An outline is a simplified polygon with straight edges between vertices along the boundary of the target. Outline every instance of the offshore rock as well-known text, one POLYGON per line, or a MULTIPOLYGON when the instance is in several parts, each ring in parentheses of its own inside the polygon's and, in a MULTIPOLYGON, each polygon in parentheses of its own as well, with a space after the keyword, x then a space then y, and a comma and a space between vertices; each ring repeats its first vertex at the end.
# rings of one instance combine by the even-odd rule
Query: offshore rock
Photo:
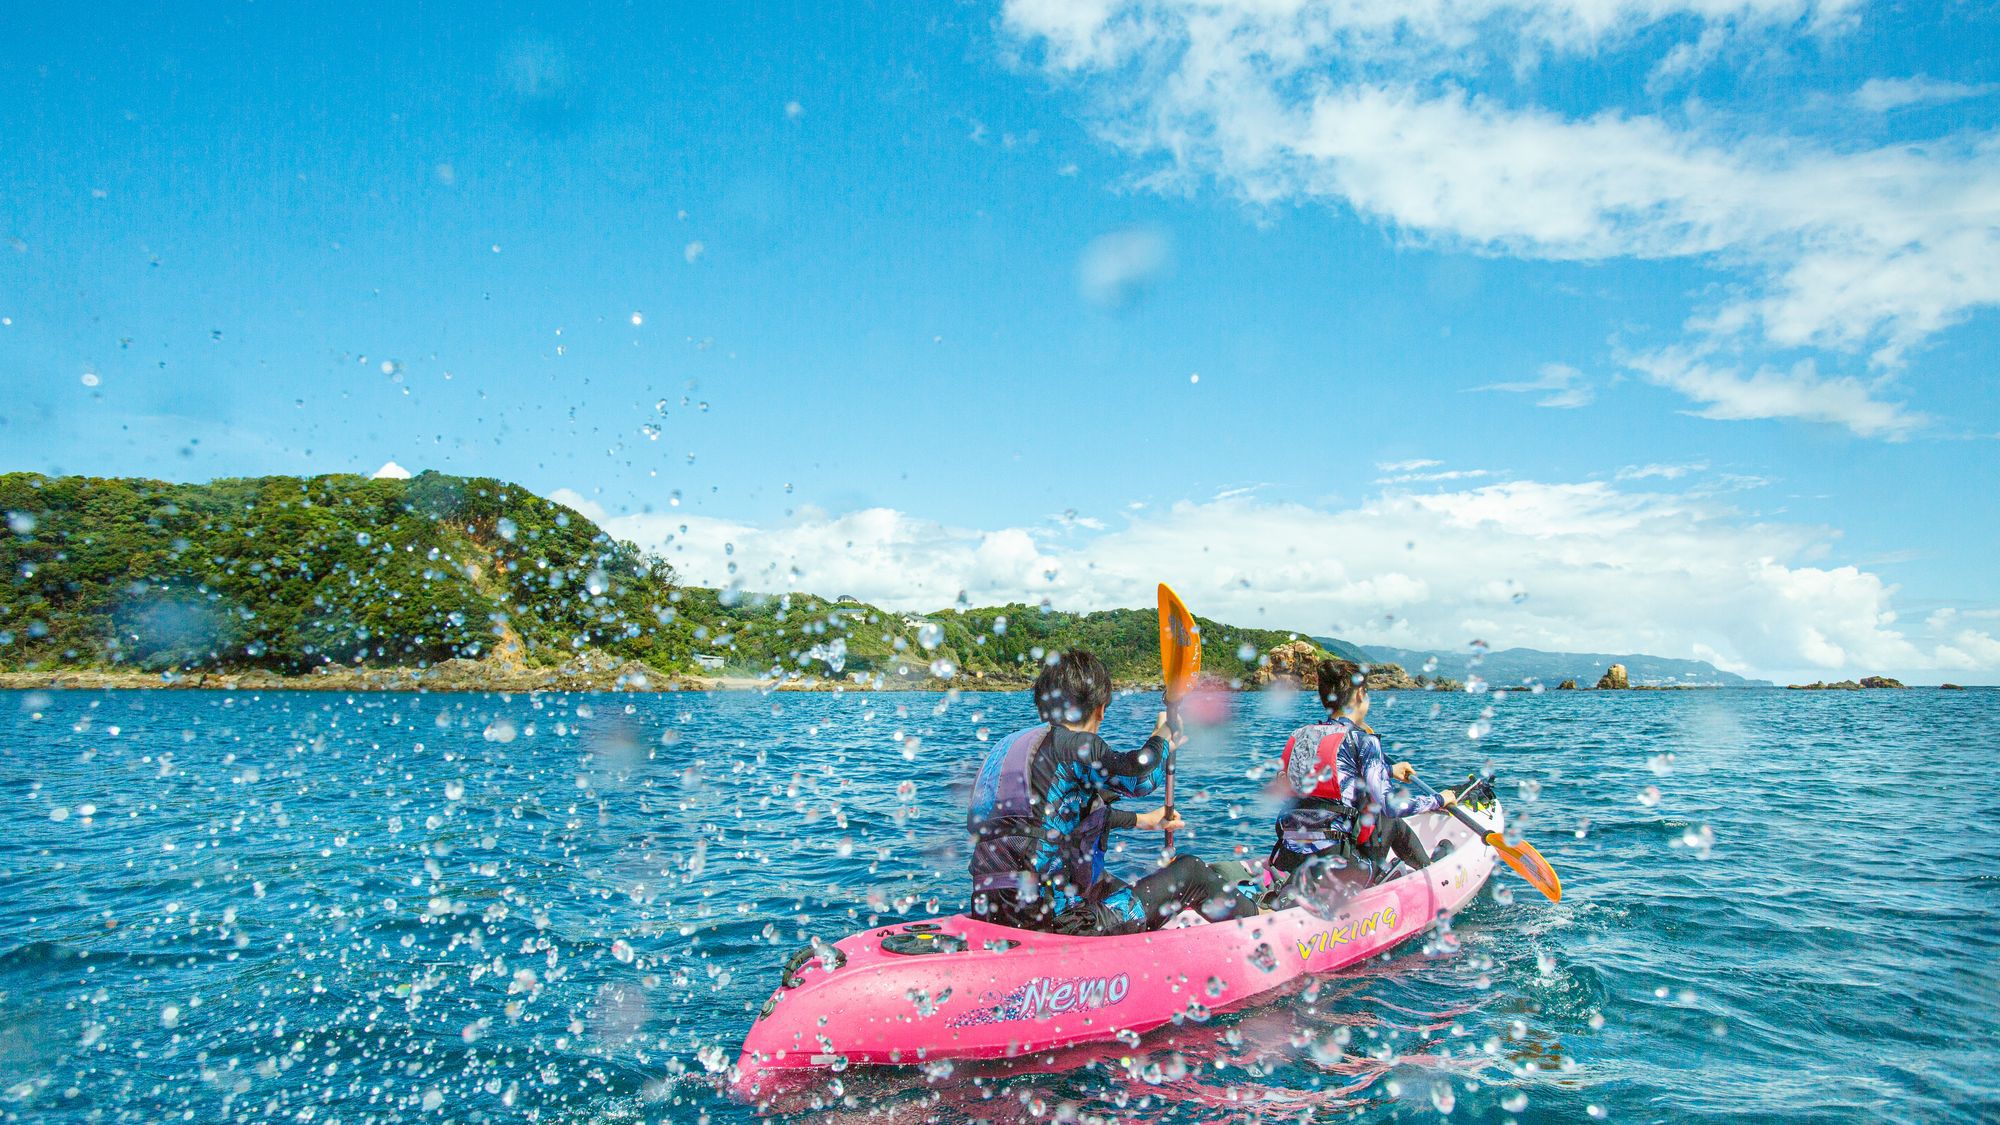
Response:
POLYGON ((1863 678, 1860 682, 1860 687, 1867 689, 1905 689, 1906 685, 1892 678, 1880 676, 1871 676, 1863 678))
POLYGON ((1565 679, 1558 684, 1555 690, 1578 690, 1578 683, 1573 679, 1565 679))
POLYGON ((1388 690, 1421 690, 1424 686, 1411 678, 1401 665, 1393 663, 1369 664, 1366 677, 1369 690, 1373 691, 1388 690))
POLYGON ((1597 690, 1627 690, 1631 687, 1626 666, 1620 663, 1613 663, 1595 685, 1597 690))

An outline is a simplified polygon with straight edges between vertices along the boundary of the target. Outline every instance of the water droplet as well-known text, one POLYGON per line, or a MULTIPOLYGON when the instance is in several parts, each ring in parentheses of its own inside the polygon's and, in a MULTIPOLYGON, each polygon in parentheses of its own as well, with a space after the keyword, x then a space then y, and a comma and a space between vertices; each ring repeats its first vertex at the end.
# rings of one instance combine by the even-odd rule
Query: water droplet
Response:
POLYGON ((917 791, 916 783, 912 780, 906 779, 899 783, 896 792, 898 798, 906 802, 914 799, 917 791))
POLYGON ((1648 785, 1639 791, 1636 798, 1640 804, 1647 807, 1656 807, 1661 801, 1661 792, 1656 786, 1648 785))
POLYGON ((1237 650, 1237 656, 1239 660, 1247 663, 1257 660, 1258 652, 1256 646, 1249 642, 1243 642, 1237 650))
POLYGON ((927 650, 935 649, 943 642, 944 632, 941 626, 932 622, 924 622, 918 628, 917 637, 919 644, 927 650))
POLYGON ((621 963, 626 964, 632 963, 635 958, 635 951, 627 940, 620 938, 612 942, 611 951, 613 958, 621 963))
POLYGON ((518 534, 518 525, 511 519, 503 516, 496 521, 496 531, 504 541, 513 542, 518 534))
POLYGON ((358 545, 365 547, 370 546, 372 542, 372 536, 366 531, 357 533, 355 539, 358 545))
POLYGON ((86 371, 81 376, 81 384, 87 387, 98 387, 101 381, 98 373, 86 371))
POLYGON ((25 536, 30 534, 35 530, 37 523, 35 516, 26 512, 10 511, 7 516, 8 527, 14 534, 25 536))
POLYGON ((639 326, 643 324, 643 316, 639 311, 634 311, 630 316, 630 323, 634 326, 639 326))
POLYGON ((610 588, 610 579, 603 569, 599 568, 592 570, 586 579, 586 589, 592 597, 604 595, 610 588))
POLYGON ((445 783, 444 792, 448 801, 458 802, 463 799, 465 790, 462 780, 453 779, 445 783))

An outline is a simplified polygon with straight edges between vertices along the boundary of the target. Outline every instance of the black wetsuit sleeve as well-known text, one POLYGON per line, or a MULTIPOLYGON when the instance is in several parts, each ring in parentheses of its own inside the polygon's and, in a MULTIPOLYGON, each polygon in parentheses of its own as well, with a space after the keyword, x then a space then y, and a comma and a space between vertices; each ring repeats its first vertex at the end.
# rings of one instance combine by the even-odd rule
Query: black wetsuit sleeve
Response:
POLYGON ((1114 806, 1107 809, 1107 827, 1114 829, 1130 829, 1137 827, 1137 814, 1114 806))
POLYGON ((1150 794, 1164 783, 1167 746, 1165 738, 1158 736, 1150 738, 1136 751, 1118 751, 1098 736, 1091 735, 1091 751, 1102 786, 1108 792, 1124 797, 1142 797, 1150 794))

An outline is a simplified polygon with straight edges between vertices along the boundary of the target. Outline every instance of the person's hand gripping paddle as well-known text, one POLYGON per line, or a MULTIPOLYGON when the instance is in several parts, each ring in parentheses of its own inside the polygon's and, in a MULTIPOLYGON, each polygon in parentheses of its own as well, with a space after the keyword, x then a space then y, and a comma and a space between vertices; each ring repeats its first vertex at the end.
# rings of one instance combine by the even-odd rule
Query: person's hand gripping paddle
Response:
MULTIPOLYGON (((1490 831, 1459 808, 1455 800, 1443 807, 1493 848, 1507 865, 1553 902, 1560 902, 1562 893, 1560 878, 1552 867, 1533 846, 1524 840, 1517 844, 1508 844, 1500 832, 1490 831)), ((1411 774, 1409 781, 1417 789, 1435 798, 1441 795, 1420 779, 1411 774)))
MULTIPOLYGON (((1201 656, 1200 629, 1178 596, 1163 582, 1158 588, 1160 651, 1165 701, 1170 732, 1167 752, 1164 802, 1166 823, 1172 823, 1175 779, 1173 737, 1180 732, 1179 704, 1192 688, 1200 667, 1201 656)), ((1168 828, 1165 835, 1166 854, 1171 859, 1174 853, 1174 831, 1168 828)))

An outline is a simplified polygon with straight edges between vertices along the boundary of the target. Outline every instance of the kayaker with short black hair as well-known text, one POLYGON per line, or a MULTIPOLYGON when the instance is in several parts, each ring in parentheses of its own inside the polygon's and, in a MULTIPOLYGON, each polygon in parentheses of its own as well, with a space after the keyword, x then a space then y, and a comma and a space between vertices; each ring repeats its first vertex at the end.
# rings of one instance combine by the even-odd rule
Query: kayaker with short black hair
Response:
POLYGON ((1370 704, 1364 671, 1352 661, 1325 658, 1317 665, 1317 687, 1328 720, 1299 728, 1287 739, 1281 767, 1294 802, 1279 819, 1273 866, 1287 873, 1312 854, 1349 844, 1378 868, 1392 852, 1413 870, 1427 867, 1431 861, 1418 837, 1401 817, 1440 809, 1455 796, 1448 789, 1440 796, 1392 791, 1391 779, 1408 781, 1415 773, 1408 761, 1389 765, 1379 738, 1366 722, 1370 704))
POLYGON ((1006 738, 988 754, 974 789, 967 826, 972 835, 973 914, 996 924, 1072 934, 1133 932, 1156 928, 1190 907, 1213 920, 1258 913, 1256 905, 1195 856, 1181 856, 1165 868, 1129 885, 1103 871, 1106 832, 1116 827, 1155 830, 1183 827, 1177 816, 1168 824, 1164 808, 1138 814, 1112 806, 1121 797, 1145 797, 1163 785, 1169 740, 1179 746, 1162 713, 1150 738, 1137 751, 1117 751, 1098 735, 1113 689, 1104 664, 1087 651, 1072 649, 1044 667, 1034 686, 1034 700, 1045 723, 1006 738))

